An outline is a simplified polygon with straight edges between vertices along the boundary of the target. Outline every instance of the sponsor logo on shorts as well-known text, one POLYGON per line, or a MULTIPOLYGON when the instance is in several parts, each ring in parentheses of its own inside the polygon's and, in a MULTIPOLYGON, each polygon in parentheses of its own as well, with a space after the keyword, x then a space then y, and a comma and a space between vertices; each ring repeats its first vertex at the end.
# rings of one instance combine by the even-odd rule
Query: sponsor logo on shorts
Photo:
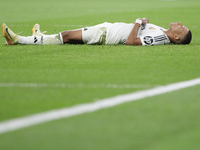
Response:
POLYGON ((126 39, 123 39, 122 42, 122 44, 125 44, 126 43, 126 39))

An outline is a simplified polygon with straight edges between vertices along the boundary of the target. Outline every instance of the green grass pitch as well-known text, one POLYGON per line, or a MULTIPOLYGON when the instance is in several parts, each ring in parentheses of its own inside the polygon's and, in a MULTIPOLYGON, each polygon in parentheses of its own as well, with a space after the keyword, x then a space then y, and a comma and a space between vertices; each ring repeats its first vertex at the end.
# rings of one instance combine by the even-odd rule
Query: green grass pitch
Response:
MULTIPOLYGON (((35 23, 40 23, 42 31, 48 31, 47 34, 53 34, 61 31, 74 29, 106 22, 133 22, 138 18, 148 17, 151 23, 161 26, 167 29, 170 22, 181 22, 191 30, 193 34, 191 45, 169 45, 144 47, 140 46, 136 47, 121 45, 113 46, 103 45, 48 45, 42 46, 26 45, 6 46, 1 32, 0 41, 0 122, 11 119, 56 109, 73 106, 79 104, 92 102, 101 99, 151 88, 158 86, 192 79, 200 77, 200 22, 199 18, 200 12, 200 0, 145 0, 141 1, 137 0, 75 0, 71 1, 65 0, 37 0, 33 1, 21 0, 0 0, 0 23, 6 23, 12 30, 25 36, 31 35, 31 29, 35 23), (22 86, 31 83, 41 85, 36 87, 22 86), (57 86, 63 84, 67 87, 57 86), (16 86, 4 86, 11 84, 16 86)), ((124 104, 90 113, 37 125, 7 133, 0 134, 0 150, 6 150, 67 150, 164 150, 200 150, 200 121, 199 117, 200 99, 200 85, 193 87, 124 104)))

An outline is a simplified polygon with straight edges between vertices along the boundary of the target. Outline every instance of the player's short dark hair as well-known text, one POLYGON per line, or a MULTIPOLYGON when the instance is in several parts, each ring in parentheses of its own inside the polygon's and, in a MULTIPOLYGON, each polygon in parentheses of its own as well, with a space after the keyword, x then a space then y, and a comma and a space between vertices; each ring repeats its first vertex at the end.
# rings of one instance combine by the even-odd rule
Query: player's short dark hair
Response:
POLYGON ((181 42, 181 44, 189 44, 191 42, 192 38, 192 34, 190 30, 189 31, 188 33, 181 42))

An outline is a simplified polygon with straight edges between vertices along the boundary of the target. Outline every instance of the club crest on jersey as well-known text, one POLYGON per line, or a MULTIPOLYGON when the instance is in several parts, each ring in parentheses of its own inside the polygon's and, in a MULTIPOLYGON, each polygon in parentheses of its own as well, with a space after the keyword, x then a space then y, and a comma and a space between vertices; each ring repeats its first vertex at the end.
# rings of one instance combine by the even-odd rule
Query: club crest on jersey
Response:
POLYGON ((153 27, 149 27, 149 30, 157 30, 153 27))
POLYGON ((144 43, 148 44, 146 45, 151 45, 153 42, 153 38, 150 36, 145 36, 144 39, 144 43))

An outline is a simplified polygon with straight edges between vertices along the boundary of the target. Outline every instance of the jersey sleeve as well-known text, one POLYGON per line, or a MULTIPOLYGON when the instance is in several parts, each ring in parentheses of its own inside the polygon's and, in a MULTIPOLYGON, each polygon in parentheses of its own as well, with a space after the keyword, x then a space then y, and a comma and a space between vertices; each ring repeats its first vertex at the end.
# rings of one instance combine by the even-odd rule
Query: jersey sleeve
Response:
POLYGON ((170 42, 168 38, 165 34, 160 34, 162 35, 155 35, 157 36, 154 35, 140 36, 140 38, 142 45, 148 45, 146 46, 151 45, 163 45, 171 43, 170 42))

